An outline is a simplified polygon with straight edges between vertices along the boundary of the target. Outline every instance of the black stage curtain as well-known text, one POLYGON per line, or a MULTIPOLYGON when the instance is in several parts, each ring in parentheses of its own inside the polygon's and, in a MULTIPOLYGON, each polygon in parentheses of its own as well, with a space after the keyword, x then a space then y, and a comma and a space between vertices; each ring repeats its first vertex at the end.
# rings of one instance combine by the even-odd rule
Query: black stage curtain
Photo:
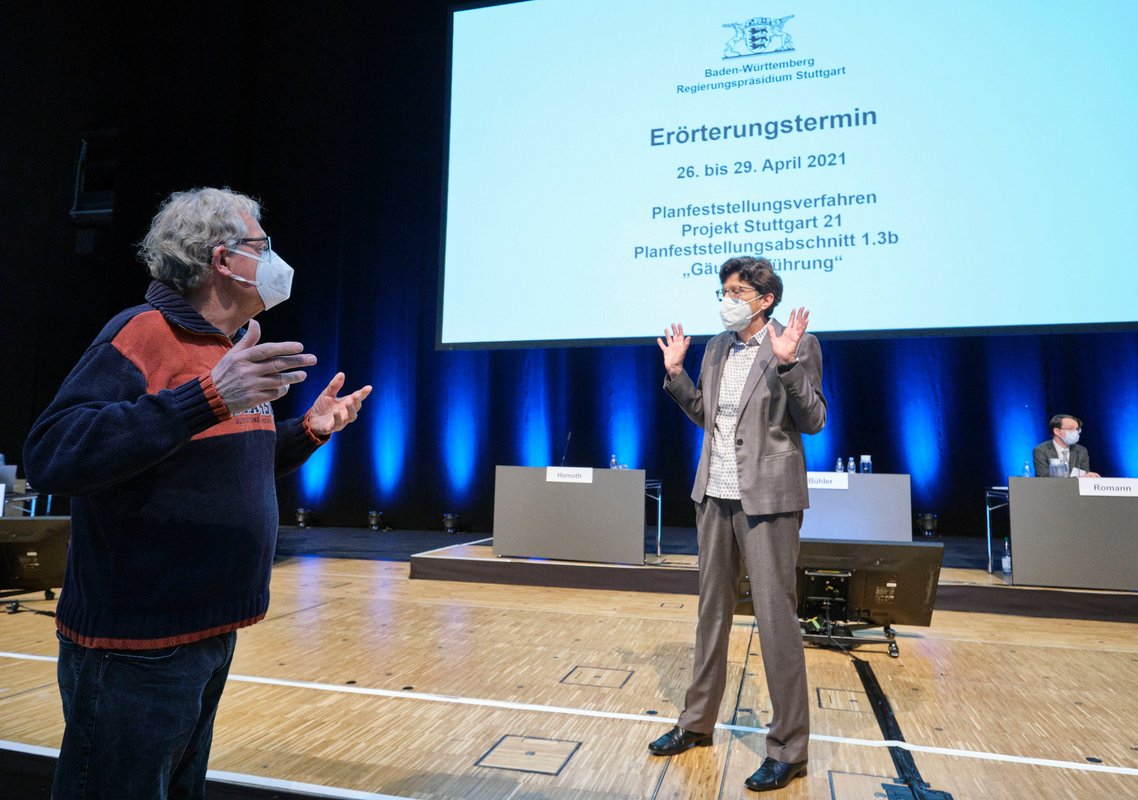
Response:
MULTIPOLYGON (((274 245, 297 269, 293 299, 261 318, 265 339, 300 339, 321 359, 306 385, 279 403, 278 414, 299 414, 337 369, 347 372, 349 387, 371 382, 376 388, 360 421, 279 488, 283 522, 303 505, 323 524, 364 525, 370 508, 401 528, 441 528, 443 512, 458 512, 467 531, 491 528, 494 464, 607 466, 610 455, 663 481, 665 525, 694 524, 688 496, 700 436, 660 389, 662 370, 656 346, 438 353, 435 344, 449 11, 445 3, 333 3, 65 4, 15 0, 0 7, 0 106, 6 111, 0 155, 0 319, 6 413, 0 416, 0 451, 15 463, 28 429, 90 340, 114 312, 140 301, 147 280, 132 253, 159 201, 173 189, 222 184, 261 198, 274 245), (100 227, 74 224, 68 219, 80 136, 95 130, 114 130, 113 223, 100 227)), ((1053 411, 1082 415, 1093 467, 1104 474, 1138 475, 1138 335, 1089 333, 823 342, 830 426, 807 445, 810 469, 832 469, 836 458, 871 453, 876 471, 912 474, 914 511, 938 513, 943 534, 983 532, 983 488, 1019 474, 1053 411)), ((549 313, 556 314, 558 285, 573 280, 573 264, 558 263, 554 241, 548 252, 534 253, 530 268, 547 276, 549 313)), ((1070 287, 1056 287, 1056 304, 1078 299, 1078 284, 1096 279, 1072 260, 1070 287)), ((702 350, 688 354, 693 372, 702 350)))

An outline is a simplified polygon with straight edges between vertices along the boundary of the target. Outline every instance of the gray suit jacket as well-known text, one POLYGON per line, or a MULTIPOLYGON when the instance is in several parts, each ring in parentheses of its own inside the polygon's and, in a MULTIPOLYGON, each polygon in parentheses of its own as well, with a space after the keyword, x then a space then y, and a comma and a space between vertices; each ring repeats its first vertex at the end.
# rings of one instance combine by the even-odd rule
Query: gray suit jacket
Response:
MULTIPOLYGON (((1033 456, 1034 472, 1036 477, 1047 477, 1049 473, 1049 460, 1060 456, 1052 438, 1038 445, 1033 450, 1033 456)), ((1086 472, 1090 470, 1089 461, 1089 451, 1080 444, 1070 445, 1069 467, 1077 468, 1086 472)))
MULTIPOLYGON (((826 402, 822 392, 822 361, 819 343, 814 335, 806 334, 799 343, 797 365, 779 374, 768 336, 764 339, 745 383, 739 407, 736 435, 736 450, 742 507, 748 515, 766 515, 797 511, 809 507, 808 491, 801 433, 812 434, 823 429, 826 418, 826 402)), ((698 503, 704 500, 709 477, 712 439, 722 372, 735 333, 728 331, 714 337, 706 347, 698 381, 695 385, 685 370, 663 386, 691 419, 706 432, 691 498, 698 503)), ((780 335, 784 327, 775 321, 774 330, 780 335)))

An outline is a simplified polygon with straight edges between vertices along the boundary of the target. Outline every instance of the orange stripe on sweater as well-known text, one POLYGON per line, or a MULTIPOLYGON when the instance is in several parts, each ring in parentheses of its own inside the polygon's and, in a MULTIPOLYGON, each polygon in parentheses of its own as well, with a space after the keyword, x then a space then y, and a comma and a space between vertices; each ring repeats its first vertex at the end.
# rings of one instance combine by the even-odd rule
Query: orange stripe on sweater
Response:
POLYGON ((201 380, 203 389, 212 409, 219 419, 219 423, 194 436, 195 440, 243 433, 253 430, 275 430, 275 421, 271 413, 243 413, 232 417, 213 386, 211 372, 213 368, 233 345, 221 334, 198 334, 170 324, 158 310, 149 310, 141 313, 132 318, 113 339, 112 345, 139 369, 146 379, 147 392, 153 394, 166 389, 173 389, 195 379, 201 380))
POLYGON ((134 315, 113 339, 112 345, 139 369, 146 378, 147 392, 153 394, 166 389, 172 389, 209 374, 213 367, 232 346, 222 334, 210 335, 197 334, 170 324, 157 309, 134 315))
POLYGON ((62 634, 75 643, 87 648, 114 650, 148 650, 157 649, 195 642, 252 625, 262 620, 266 614, 261 614, 251 618, 202 631, 183 634, 175 636, 150 639, 130 639, 103 637, 90 637, 81 635, 61 623, 57 623, 57 627, 62 634))

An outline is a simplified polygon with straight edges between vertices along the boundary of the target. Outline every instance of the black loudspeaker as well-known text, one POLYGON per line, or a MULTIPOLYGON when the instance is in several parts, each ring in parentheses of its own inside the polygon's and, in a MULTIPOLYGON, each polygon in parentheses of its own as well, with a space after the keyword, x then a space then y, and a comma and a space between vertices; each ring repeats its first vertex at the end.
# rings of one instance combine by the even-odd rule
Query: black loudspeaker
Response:
POLYGON ((67 557, 70 529, 70 516, 39 516, 35 517, 0 517, 0 592, 7 595, 33 591, 51 592, 52 588, 62 586, 67 557))
POLYGON ((81 136, 75 167, 72 202, 69 217, 75 231, 74 251, 77 256, 98 261, 108 261, 111 257, 112 246, 111 239, 115 208, 115 193, 118 173, 119 131, 115 127, 101 130, 84 132, 81 136))
POLYGON ((75 167, 72 203, 69 216, 73 224, 81 228, 109 228, 113 222, 118 165, 119 131, 115 127, 101 130, 84 132, 81 136, 75 167))

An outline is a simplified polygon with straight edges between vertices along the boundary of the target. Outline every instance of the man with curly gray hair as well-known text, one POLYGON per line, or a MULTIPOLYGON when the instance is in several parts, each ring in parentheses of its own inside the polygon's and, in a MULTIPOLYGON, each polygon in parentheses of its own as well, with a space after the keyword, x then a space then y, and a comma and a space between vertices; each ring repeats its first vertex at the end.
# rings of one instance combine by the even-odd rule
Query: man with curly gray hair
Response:
POLYGON ((140 244, 140 256, 147 266, 152 277, 182 292, 200 286, 207 278, 214 248, 219 243, 239 241, 249 235, 246 219, 259 220, 261 215, 260 205, 249 197, 224 189, 206 188, 172 194, 163 204, 153 219, 150 230, 140 244))
POLYGON ((276 420, 271 403, 305 378, 317 359, 298 342, 261 342, 256 314, 288 298, 294 273, 261 226, 258 202, 226 189, 207 188, 174 193, 162 205, 139 249, 153 279, 143 304, 117 314, 88 348, 30 432, 23 452, 28 475, 41 490, 72 496, 71 540, 64 583, 57 609, 58 679, 66 725, 53 787, 53 798, 202 798, 216 710, 234 652, 237 631, 264 618, 278 523, 275 478, 296 469, 333 434, 354 421, 371 386, 340 397, 345 375, 337 373, 302 419, 276 420))

